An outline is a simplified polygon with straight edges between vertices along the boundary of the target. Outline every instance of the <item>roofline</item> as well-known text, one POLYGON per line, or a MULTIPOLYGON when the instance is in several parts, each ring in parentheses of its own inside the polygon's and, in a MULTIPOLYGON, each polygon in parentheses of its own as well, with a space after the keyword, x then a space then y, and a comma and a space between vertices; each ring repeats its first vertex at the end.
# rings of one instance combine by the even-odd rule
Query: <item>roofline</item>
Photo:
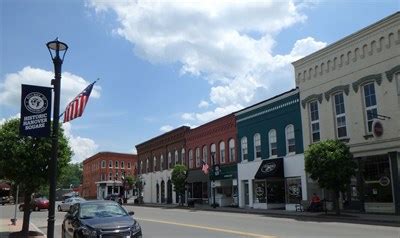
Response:
POLYGON ((220 120, 222 120, 230 116, 233 116, 235 119, 235 112, 231 112, 233 113, 230 113, 221 117, 219 117, 211 121, 207 122, 206 123, 194 128, 190 130, 190 132, 196 130, 200 128, 202 128, 206 126, 216 122, 220 120))
POLYGON ((255 109, 268 105, 285 98, 290 96, 294 95, 299 92, 299 91, 298 87, 295 88, 277 95, 265 100, 250 106, 240 110, 234 113, 235 115, 236 116, 241 115, 255 109))
POLYGON ((103 155, 111 155, 116 156, 133 157, 137 157, 137 154, 120 153, 116 152, 102 151, 104 152, 99 152, 85 159, 82 163, 83 165, 91 160, 101 157, 103 155))
POLYGON ((362 36, 364 32, 366 32, 370 30, 374 30, 374 28, 378 28, 375 30, 380 30, 382 24, 386 22, 388 22, 396 18, 400 17, 400 11, 398 11, 378 21, 359 30, 339 40, 334 42, 323 48, 300 59, 293 62, 292 63, 293 67, 297 67, 306 63, 312 59, 317 57, 325 53, 326 52, 334 50, 334 48, 336 48, 346 44, 348 42, 355 39, 357 37, 358 37, 362 36))
POLYGON ((190 129, 190 127, 186 126, 181 126, 177 128, 170 131, 166 132, 162 134, 152 138, 139 144, 135 145, 136 149, 137 148, 143 145, 152 141, 154 141, 169 134, 172 134, 177 131, 183 129, 190 129))

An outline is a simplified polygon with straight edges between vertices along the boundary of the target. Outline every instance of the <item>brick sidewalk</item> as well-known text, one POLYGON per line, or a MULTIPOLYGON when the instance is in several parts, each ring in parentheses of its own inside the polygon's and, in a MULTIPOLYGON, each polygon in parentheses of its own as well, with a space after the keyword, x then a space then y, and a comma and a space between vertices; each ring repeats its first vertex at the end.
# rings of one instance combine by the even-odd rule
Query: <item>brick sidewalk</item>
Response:
MULTIPOLYGON (((10 219, 0 219, 0 238, 8 238, 10 233, 21 231, 22 227, 22 218, 21 220, 17 220, 16 225, 12 225, 10 219)), ((29 229, 31 231, 36 231, 41 233, 41 232, 36 226, 31 223, 29 229)), ((33 238, 38 238, 47 237, 44 234, 40 236, 29 236, 28 238, 32 237, 33 238)))

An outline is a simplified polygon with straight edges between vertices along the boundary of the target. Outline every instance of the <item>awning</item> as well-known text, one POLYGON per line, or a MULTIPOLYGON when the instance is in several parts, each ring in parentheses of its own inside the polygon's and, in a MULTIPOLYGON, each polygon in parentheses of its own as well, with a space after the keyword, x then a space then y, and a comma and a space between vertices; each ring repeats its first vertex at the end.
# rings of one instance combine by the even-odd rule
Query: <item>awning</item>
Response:
POLYGON ((276 159, 269 159, 263 160, 255 176, 255 179, 259 179, 276 178, 284 178, 283 158, 278 158, 276 159))
POLYGON ((190 170, 188 171, 188 175, 186 181, 187 183, 200 182, 208 182, 209 180, 209 175, 204 173, 201 169, 198 169, 194 170, 190 170))

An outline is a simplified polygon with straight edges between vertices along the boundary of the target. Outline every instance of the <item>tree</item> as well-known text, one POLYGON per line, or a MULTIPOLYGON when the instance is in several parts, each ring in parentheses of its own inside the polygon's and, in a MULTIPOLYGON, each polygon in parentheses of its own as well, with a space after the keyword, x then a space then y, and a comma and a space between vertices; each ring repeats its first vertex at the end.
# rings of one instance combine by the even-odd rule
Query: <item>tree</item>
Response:
POLYGON ((310 145, 308 149, 305 152, 305 171, 310 174, 310 176, 313 180, 318 181, 318 183, 321 188, 325 188, 334 192, 336 214, 340 214, 339 199, 340 192, 345 192, 346 188, 350 183, 351 177, 355 175, 356 164, 352 159, 352 154, 351 154, 348 146, 339 140, 328 140, 310 145))
POLYGON ((178 164, 177 166, 176 164, 172 172, 171 179, 174 186, 174 189, 177 194, 179 194, 180 200, 180 205, 183 205, 182 196, 183 196, 185 191, 185 187, 187 175, 187 170, 186 166, 178 164))
MULTIPOLYGON (((49 183, 49 163, 51 156, 52 145, 51 138, 41 138, 23 137, 19 135, 19 119, 11 119, 0 125, 0 166, 3 171, 3 176, 7 179, 12 180, 15 184, 19 185, 21 191, 24 197, 24 215, 21 236, 26 237, 29 231, 30 211, 31 195, 39 190, 40 187, 49 183)), ((59 174, 60 170, 66 166, 70 160, 72 153, 67 140, 63 133, 62 127, 60 128, 58 136, 59 141, 57 174, 59 174)))
POLYGON ((58 187, 63 188, 70 188, 71 184, 74 188, 75 187, 79 186, 82 182, 82 163, 68 163, 63 169, 62 167, 61 173, 58 179, 58 187))

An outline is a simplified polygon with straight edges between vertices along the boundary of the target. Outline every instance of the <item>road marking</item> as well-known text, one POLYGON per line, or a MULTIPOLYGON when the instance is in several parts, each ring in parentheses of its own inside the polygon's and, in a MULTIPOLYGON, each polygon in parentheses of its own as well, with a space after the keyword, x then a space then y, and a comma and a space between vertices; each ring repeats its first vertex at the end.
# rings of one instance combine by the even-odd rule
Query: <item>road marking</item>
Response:
POLYGON ((172 225, 182 226, 194 228, 202 229, 227 233, 245 236, 249 237, 268 238, 279 238, 276 236, 262 235, 260 234, 245 232, 238 231, 225 229, 212 227, 195 225, 191 224, 181 223, 174 222, 170 222, 158 220, 148 219, 142 218, 138 218, 136 217, 137 220, 152 222, 167 224, 172 225))

